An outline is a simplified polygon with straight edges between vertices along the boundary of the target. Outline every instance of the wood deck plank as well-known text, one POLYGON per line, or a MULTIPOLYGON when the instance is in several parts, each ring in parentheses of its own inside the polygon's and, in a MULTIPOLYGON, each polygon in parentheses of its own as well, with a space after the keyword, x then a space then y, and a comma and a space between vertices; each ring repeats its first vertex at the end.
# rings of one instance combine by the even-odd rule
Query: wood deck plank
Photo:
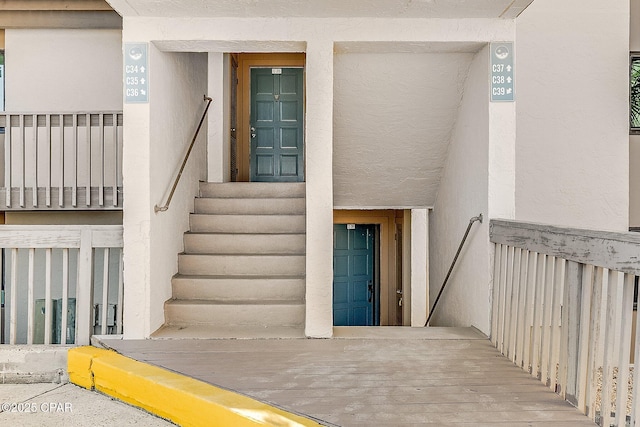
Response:
POLYGON ((309 339, 269 340, 175 340, 105 341, 106 345, 132 358, 157 365, 276 405, 285 409, 315 417, 341 426, 376 425, 406 426, 430 424, 445 425, 566 426, 595 426, 591 421, 529 374, 512 363, 498 352, 487 338, 478 339, 478 331, 471 329, 422 328, 418 334, 412 328, 380 331, 341 331, 348 339, 315 340, 309 339))

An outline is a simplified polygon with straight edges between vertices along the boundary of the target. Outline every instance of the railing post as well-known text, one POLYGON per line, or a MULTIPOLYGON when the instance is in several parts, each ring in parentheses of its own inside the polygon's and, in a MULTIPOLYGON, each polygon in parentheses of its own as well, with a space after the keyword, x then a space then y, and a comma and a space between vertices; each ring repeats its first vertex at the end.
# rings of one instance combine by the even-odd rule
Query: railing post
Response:
POLYGON ((24 114, 19 116, 20 135, 19 140, 21 155, 21 173, 20 194, 19 198, 20 202, 20 207, 25 207, 25 195, 26 187, 25 189, 26 171, 26 139, 25 128, 26 124, 24 114))
POLYGON ((27 344, 33 344, 34 337, 35 321, 34 315, 35 309, 34 291, 35 281, 35 248, 29 248, 28 253, 28 263, 27 296, 27 344))
POLYGON ((606 309, 607 299, 607 294, 606 289, 607 283, 604 276, 604 269, 600 267, 594 267, 593 277, 593 286, 591 300, 590 343, 589 356, 590 376, 589 374, 588 404, 587 413, 594 422, 597 416, 596 403, 598 396, 598 372, 602 367, 604 362, 605 342, 606 309))
POLYGON ((52 175, 52 115, 47 113, 45 117, 46 121, 47 149, 46 153, 47 165, 46 185, 45 192, 45 203, 47 207, 51 207, 51 197, 52 175))
POLYGON ((634 283, 636 276, 629 274, 624 274, 623 291, 621 311, 621 327, 620 334, 621 340, 618 367, 616 405, 616 414, 615 421, 618 426, 625 426, 627 411, 628 389, 631 343, 631 327, 633 315, 634 283))
POLYGON ((563 300, 562 321, 562 327, 560 371, 559 379, 561 390, 561 396, 574 405, 577 405, 576 381, 578 376, 579 344, 580 331, 583 265, 573 261, 567 261, 565 272, 565 283, 563 300))
POLYGON ((18 264, 18 249, 12 247, 11 252, 11 274, 10 293, 11 297, 10 306, 10 336, 9 343, 13 345, 17 343, 17 300, 18 264))
POLYGON ((64 207, 64 181, 65 173, 64 169, 65 165, 65 155, 64 120, 64 113, 59 115, 60 124, 59 135, 60 150, 59 157, 59 168, 58 199, 58 203, 60 207, 64 207))
POLYGON ((93 287, 92 244, 92 231, 88 228, 83 228, 81 232, 79 252, 78 255, 78 277, 76 295, 77 300, 76 309, 76 344, 81 345, 88 345, 90 341, 92 322, 93 287))
POLYGON ((98 155, 100 160, 99 167, 100 167, 99 174, 98 201, 99 206, 104 206, 104 196, 105 174, 105 143, 104 139, 105 133, 104 114, 100 113, 102 114, 98 114, 99 120, 99 151, 98 155))
POLYGON ((33 207, 36 208, 38 207, 38 142, 38 115, 34 114, 32 117, 33 121, 33 143, 34 147, 33 162, 33 168, 32 172, 33 174, 32 203, 33 207))
POLYGON ((588 414, 589 375, 590 373, 589 353, 591 346, 590 340, 593 339, 591 333, 592 325, 591 321, 592 305, 592 300, 595 269, 593 265, 584 265, 582 269, 583 270, 582 283, 582 299, 581 301, 582 311, 580 319, 580 332, 578 356, 578 368, 577 366, 578 377, 576 383, 576 405, 581 412, 588 414))
POLYGON ((534 325, 532 349, 532 366, 531 373, 536 379, 541 379, 543 337, 544 319, 545 297, 547 290, 545 279, 546 256, 542 253, 538 253, 536 263, 535 286, 536 291, 534 296, 534 300, 536 305, 534 312, 534 325))
POLYGON ((5 180, 4 184, 6 191, 6 200, 5 202, 7 207, 11 207, 11 199, 12 177, 12 149, 11 122, 11 115, 7 114, 5 117, 5 137, 4 141, 5 149, 5 180))
POLYGON ((496 348, 498 345, 498 336, 497 331, 500 320, 498 315, 499 311, 500 288, 499 284, 501 279, 501 262, 502 244, 493 244, 494 252, 494 265, 492 281, 493 285, 492 292, 492 304, 491 327, 491 342, 496 348))

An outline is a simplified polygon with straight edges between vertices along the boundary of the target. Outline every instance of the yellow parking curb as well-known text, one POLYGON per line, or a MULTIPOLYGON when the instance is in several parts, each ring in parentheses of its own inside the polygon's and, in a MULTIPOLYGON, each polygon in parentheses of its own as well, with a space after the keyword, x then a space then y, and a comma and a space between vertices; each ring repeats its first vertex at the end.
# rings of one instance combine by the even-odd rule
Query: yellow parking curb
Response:
POLYGON ((213 386, 204 382, 123 356, 113 351, 87 346, 70 349, 68 355, 68 371, 71 382, 87 389, 93 389, 143 409, 182 426, 302 426, 322 426, 318 422, 280 409, 239 394, 213 386))

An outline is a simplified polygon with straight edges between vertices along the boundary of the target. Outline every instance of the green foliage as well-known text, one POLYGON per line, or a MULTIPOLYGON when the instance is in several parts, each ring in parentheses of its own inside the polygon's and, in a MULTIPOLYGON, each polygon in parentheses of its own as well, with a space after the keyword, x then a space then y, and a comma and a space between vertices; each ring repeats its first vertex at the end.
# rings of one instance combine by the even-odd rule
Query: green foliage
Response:
POLYGON ((640 57, 633 57, 631 62, 630 73, 630 127, 636 129, 640 129, 640 57))

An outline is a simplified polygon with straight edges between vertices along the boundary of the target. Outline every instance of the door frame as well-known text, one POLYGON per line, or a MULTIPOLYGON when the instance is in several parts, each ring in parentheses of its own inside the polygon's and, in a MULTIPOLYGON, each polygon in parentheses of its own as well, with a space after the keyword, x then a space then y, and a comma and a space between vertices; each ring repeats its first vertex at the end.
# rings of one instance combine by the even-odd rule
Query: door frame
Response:
POLYGON ((380 318, 380 326, 403 326, 395 325, 396 311, 403 309, 396 306, 396 282, 398 274, 396 267, 397 258, 396 253, 396 224, 403 222, 403 210, 334 210, 333 219, 333 224, 379 224, 380 241, 379 250, 379 259, 375 260, 379 269, 380 290, 379 294, 380 318))
MULTIPOLYGON (((238 171, 237 180, 246 182, 250 181, 250 121, 251 93, 250 89, 251 75, 250 69, 262 67, 287 68, 304 68, 305 64, 305 53, 237 53, 238 69, 237 100, 236 119, 237 126, 236 130, 237 140, 237 163, 238 171)), ((306 92, 303 86, 303 94, 306 92)))

